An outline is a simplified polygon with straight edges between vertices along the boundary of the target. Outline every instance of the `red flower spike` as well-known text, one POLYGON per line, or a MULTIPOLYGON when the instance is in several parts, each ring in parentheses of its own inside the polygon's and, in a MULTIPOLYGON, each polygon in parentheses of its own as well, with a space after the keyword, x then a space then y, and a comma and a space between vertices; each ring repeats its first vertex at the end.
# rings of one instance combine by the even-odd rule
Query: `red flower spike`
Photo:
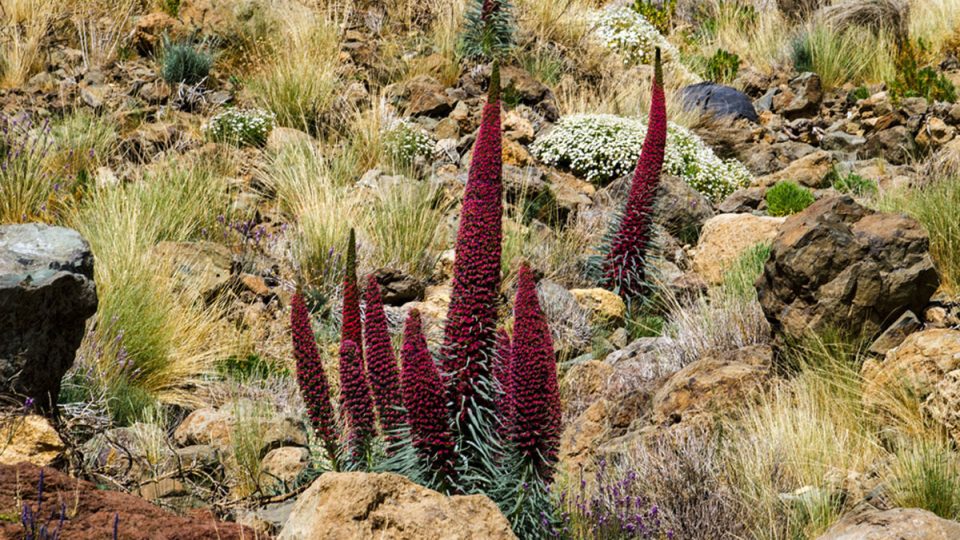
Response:
POLYGON ((510 337, 505 329, 500 328, 497 333, 497 351, 493 367, 493 375, 500 389, 499 399, 497 400, 496 407, 499 420, 501 424, 500 434, 507 434, 510 411, 510 406, 509 367, 512 346, 510 337))
POLYGON ((432 470, 439 475, 443 483, 454 476, 454 440, 450 429, 445 401, 445 393, 439 373, 427 346, 422 330, 420 314, 417 310, 411 310, 405 323, 404 336, 401 354, 402 362, 402 394, 414 445, 422 458, 431 463, 432 470))
POLYGON ((361 459, 370 442, 376 433, 375 424, 374 408, 369 386, 364 372, 362 360, 359 355, 359 349, 353 341, 347 340, 341 344, 340 353, 340 368, 341 400, 347 416, 350 433, 350 441, 354 460, 361 459))
POLYGON ((312 424, 317 435, 321 439, 331 458, 335 460, 337 452, 338 436, 337 423, 330 397, 330 387, 318 351, 307 308, 302 293, 298 291, 294 295, 291 302, 291 329, 297 381, 312 424))
POLYGON ((346 268, 343 286, 343 294, 341 328, 341 342, 352 341, 357 346, 358 356, 362 361, 363 357, 362 324, 360 308, 360 296, 356 273, 356 245, 354 229, 350 229, 346 260, 346 268))
POLYGON ((554 352, 548 324, 540 306, 533 274, 528 265, 524 264, 520 269, 518 277, 518 288, 514 306, 515 320, 511 360, 509 365, 510 415, 509 433, 511 441, 522 455, 534 465, 544 478, 550 478, 558 450, 561 430, 561 409, 554 352))
POLYGON ((374 275, 369 275, 365 292, 364 333, 367 373, 379 416, 381 429, 384 434, 389 434, 400 428, 403 422, 402 412, 398 408, 401 402, 399 371, 389 332, 378 283, 374 275))
POLYGON ((455 413, 462 418, 466 410, 463 404, 473 401, 482 406, 477 388, 476 381, 489 377, 490 360, 495 342, 497 303, 500 275, 502 231, 502 148, 499 91, 499 70, 495 63, 491 81, 490 96, 483 110, 480 128, 474 148, 467 181, 455 249, 452 290, 443 346, 444 370, 450 378, 448 382, 449 400, 453 405, 455 413))
POLYGON ((605 286, 629 299, 641 296, 645 291, 645 259, 651 241, 653 212, 664 158, 667 130, 667 122, 659 47, 655 54, 655 73, 647 131, 626 204, 620 219, 619 227, 611 239, 603 265, 603 278, 605 286))

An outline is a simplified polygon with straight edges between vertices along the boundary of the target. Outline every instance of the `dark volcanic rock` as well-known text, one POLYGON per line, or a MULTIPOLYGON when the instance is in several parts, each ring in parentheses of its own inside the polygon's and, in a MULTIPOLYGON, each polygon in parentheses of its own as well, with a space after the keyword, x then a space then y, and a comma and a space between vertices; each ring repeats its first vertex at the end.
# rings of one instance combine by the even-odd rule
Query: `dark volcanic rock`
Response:
POLYGON ((86 319, 96 312, 97 298, 93 275, 93 257, 89 246, 77 232, 71 229, 32 223, 0 226, 0 385, 0 393, 16 396, 19 401, 31 397, 42 411, 50 411, 56 403, 62 377, 72 364, 84 333, 86 319))
POLYGON ((758 122, 758 115, 749 97, 743 93, 731 87, 709 82, 702 82, 684 87, 680 91, 684 106, 689 109, 699 109, 704 112, 713 114, 719 117, 726 117, 743 118, 754 122, 758 122))

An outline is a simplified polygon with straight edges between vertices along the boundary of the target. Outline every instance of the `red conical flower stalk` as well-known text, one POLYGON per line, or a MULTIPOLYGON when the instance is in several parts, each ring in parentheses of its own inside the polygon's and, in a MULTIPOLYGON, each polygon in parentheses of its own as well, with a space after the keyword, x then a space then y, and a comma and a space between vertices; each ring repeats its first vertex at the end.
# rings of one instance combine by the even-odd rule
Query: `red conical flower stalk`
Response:
POLYGON ((540 307, 533 273, 525 263, 519 270, 517 293, 514 306, 515 320, 511 360, 509 365, 510 417, 509 429, 510 439, 517 449, 540 473, 543 478, 548 479, 552 476, 552 467, 558 451, 561 428, 561 410, 554 352, 548 323, 540 307))
POLYGON ((480 381, 489 381, 490 359, 494 351, 497 314, 497 299, 500 276, 502 229, 502 151, 499 88, 499 69, 494 66, 489 97, 482 114, 481 125, 473 152, 464 197, 455 249, 452 290, 443 346, 444 369, 450 378, 448 385, 449 399, 458 418, 465 421, 467 410, 475 405, 488 406, 479 393, 480 381))
POLYGON ((312 424, 317 435, 323 443, 330 459, 336 464, 338 444, 338 436, 337 423, 331 401, 329 384, 321 362, 311 325, 309 314, 302 293, 298 290, 291 300, 291 326, 297 381, 312 424))
POLYGON ((373 401, 370 393, 370 389, 364 372, 362 360, 359 355, 359 349, 352 340, 346 340, 341 344, 340 353, 340 371, 341 399, 348 421, 352 454, 354 460, 361 460, 376 433, 373 401))
POLYGON ((651 106, 646 134, 626 204, 620 219, 619 226, 613 235, 605 255, 603 270, 604 286, 629 299, 642 296, 646 289, 645 260, 651 240, 653 211, 665 152, 667 124, 660 52, 658 47, 655 56, 655 75, 651 98, 651 106))
POLYGON ((360 306, 360 296, 356 273, 356 243, 354 230, 350 229, 346 260, 346 267, 343 285, 343 294, 341 328, 341 343, 351 341, 356 345, 361 364, 363 360, 362 324, 360 306))
POLYGON ((401 355, 402 361, 402 386, 403 404, 407 413, 407 421, 410 427, 413 443, 422 459, 430 464, 433 471, 439 477, 441 484, 448 485, 454 474, 454 441, 449 424, 448 413, 445 402, 445 390, 436 366, 432 358, 422 331, 420 313, 416 310, 411 310, 406 321, 401 355))
POLYGON ((403 425, 403 415, 400 409, 401 399, 399 372, 391 341, 378 283, 374 275, 369 275, 365 293, 364 332, 367 372, 379 415, 382 432, 386 435, 393 433, 403 425))

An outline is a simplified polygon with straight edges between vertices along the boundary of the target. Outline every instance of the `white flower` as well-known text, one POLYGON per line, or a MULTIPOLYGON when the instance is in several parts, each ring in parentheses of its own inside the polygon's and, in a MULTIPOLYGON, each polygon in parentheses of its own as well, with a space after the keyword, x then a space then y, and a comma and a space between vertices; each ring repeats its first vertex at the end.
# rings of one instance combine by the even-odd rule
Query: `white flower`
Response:
POLYGON ((656 47, 660 46, 664 61, 679 59, 679 51, 663 37, 655 27, 651 24, 639 13, 628 7, 611 7, 597 11, 593 16, 594 28, 593 37, 603 46, 620 54, 623 58, 625 64, 631 65, 641 63, 649 63, 656 47))
POLYGON ((383 135, 386 148, 391 157, 400 163, 407 164, 411 163, 419 156, 429 157, 434 153, 435 143, 431 136, 414 124, 404 119, 395 118, 388 121, 383 135))
MULTIPOLYGON (((635 168, 646 132, 646 125, 638 119, 602 114, 580 114, 562 117, 550 132, 538 138, 531 148, 534 155, 546 164, 565 168, 598 184, 602 184, 629 173, 635 168)), ((680 177, 692 187, 717 203, 737 189, 748 186, 753 178, 748 170, 736 159, 722 160, 696 135, 683 127, 669 122, 663 172, 680 177)))
POLYGON ((203 127, 205 134, 213 140, 231 142, 241 145, 260 145, 264 144, 275 123, 275 114, 259 109, 227 109, 213 116, 203 127))

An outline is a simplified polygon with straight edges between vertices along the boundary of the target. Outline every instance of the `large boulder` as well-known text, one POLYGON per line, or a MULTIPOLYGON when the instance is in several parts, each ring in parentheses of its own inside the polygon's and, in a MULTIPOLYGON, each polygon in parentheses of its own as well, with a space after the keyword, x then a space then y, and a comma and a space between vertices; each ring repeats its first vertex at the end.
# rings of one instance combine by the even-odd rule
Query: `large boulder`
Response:
POLYGON ((752 122, 758 122, 759 118, 751 100, 747 95, 731 87, 707 81, 685 86, 679 91, 684 107, 690 110, 699 110, 720 117, 731 117, 737 119, 746 119, 752 122))
POLYGON ((0 465, 12 465, 22 462, 26 462, 39 466, 47 466, 57 458, 65 450, 65 445, 57 432, 47 418, 37 415, 4 414, 0 416, 0 433, 3 438, 0 442, 0 465))
POLYGON ((415 540, 430 538, 455 540, 480 539, 514 539, 510 524, 492 501, 483 495, 455 496, 448 497, 414 483, 402 476, 390 473, 375 474, 356 472, 323 474, 299 498, 278 538, 282 540, 353 540, 372 539, 415 540))
POLYGON ((15 396, 17 400, 31 399, 41 411, 51 411, 56 404, 62 377, 74 362, 75 353, 84 335, 86 319, 94 314, 98 304, 93 275, 93 256, 89 246, 79 233, 71 229, 32 223, 0 226, 0 395, 15 396))
POLYGON ((709 283, 718 284, 722 282, 725 273, 745 251, 758 244, 771 242, 786 218, 751 215, 753 214, 720 214, 706 221, 702 230, 699 241, 692 257, 692 269, 709 283))
POLYGON ((870 509, 843 517, 816 540, 951 540, 960 538, 960 523, 941 518, 928 511, 915 508, 897 508, 889 510, 870 509))
POLYGON ((920 312, 939 285, 939 279, 928 250, 929 238, 918 221, 902 215, 877 213, 858 204, 849 196, 823 198, 801 212, 786 219, 773 243, 770 256, 756 285, 761 306, 774 331, 781 337, 802 338, 809 332, 845 329, 872 339, 907 310, 920 312))

